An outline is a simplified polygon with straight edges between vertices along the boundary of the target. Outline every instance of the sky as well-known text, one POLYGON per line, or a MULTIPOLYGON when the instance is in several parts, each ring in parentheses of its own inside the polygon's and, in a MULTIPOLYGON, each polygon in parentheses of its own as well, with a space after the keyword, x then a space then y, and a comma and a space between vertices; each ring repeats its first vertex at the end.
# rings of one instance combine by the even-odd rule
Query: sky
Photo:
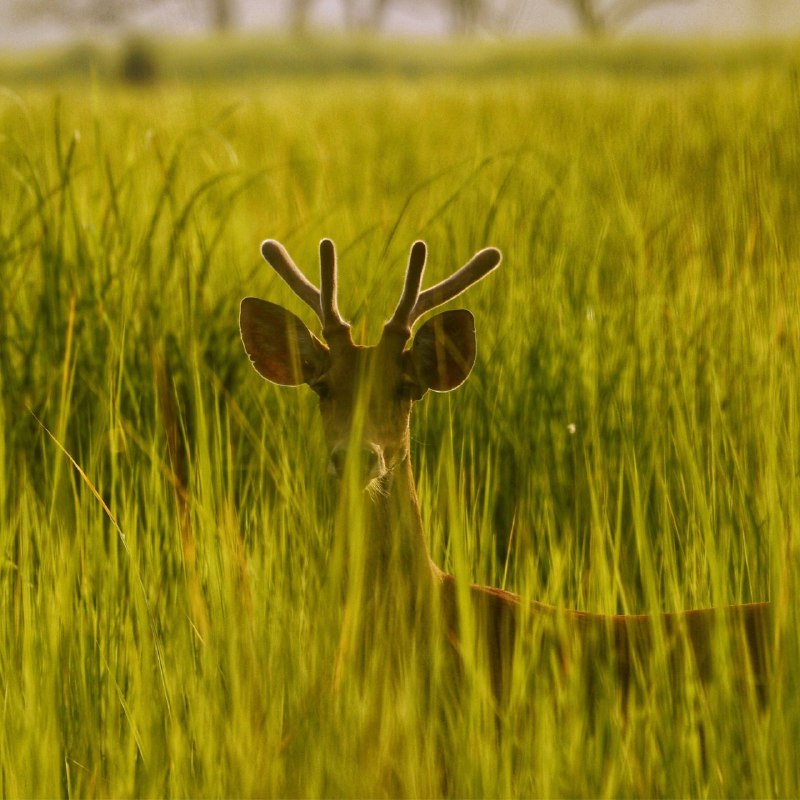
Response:
MULTIPOLYGON (((800 33, 800 0, 677 0, 673 2, 656 3, 626 28, 624 34, 707 37, 711 38, 800 33)), ((521 0, 522 6, 515 27, 516 34, 546 37, 566 37, 576 32, 573 18, 557 0, 521 0)), ((412 3, 396 0, 386 19, 386 33, 390 35, 439 36, 447 32, 447 19, 437 4, 412 3)), ((27 47, 43 43, 60 42, 74 33, 52 24, 12 24, 9 13, 9 0, 0 0, 0 48, 27 47)), ((291 0, 236 0, 238 27, 245 30, 278 29, 284 17, 286 5, 291 0)), ((140 20, 140 27, 151 30, 202 35, 204 26, 199 9, 193 13, 167 4, 164 9, 140 20)), ((341 0, 314 0, 313 23, 326 30, 335 29, 342 21, 341 0)))

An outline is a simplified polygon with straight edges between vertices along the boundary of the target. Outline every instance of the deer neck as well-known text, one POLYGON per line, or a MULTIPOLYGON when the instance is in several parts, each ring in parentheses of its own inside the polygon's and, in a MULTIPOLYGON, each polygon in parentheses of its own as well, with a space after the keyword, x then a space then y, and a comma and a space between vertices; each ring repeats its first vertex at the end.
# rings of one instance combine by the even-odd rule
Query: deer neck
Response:
POLYGON ((406 586, 413 592, 426 591, 434 585, 438 570, 430 560, 426 545, 411 462, 408 455, 380 480, 380 485, 364 492, 364 528, 362 543, 364 550, 364 577, 368 586, 378 594, 385 590, 396 592, 406 586))

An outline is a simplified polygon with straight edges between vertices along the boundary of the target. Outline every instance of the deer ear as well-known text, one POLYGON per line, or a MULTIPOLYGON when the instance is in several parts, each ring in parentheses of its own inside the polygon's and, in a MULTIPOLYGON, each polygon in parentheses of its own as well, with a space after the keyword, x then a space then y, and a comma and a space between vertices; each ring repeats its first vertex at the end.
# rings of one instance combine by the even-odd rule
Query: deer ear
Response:
POLYGON ((279 385, 294 386, 312 381, 328 370, 329 352, 327 347, 313 335, 297 316, 278 305, 252 297, 248 297, 242 300, 240 311, 240 331, 244 347, 256 371, 266 379, 279 385))
POLYGON ((415 336, 409 354, 417 379, 422 387, 439 392, 446 392, 456 388, 469 376, 476 357, 476 335, 473 315, 469 311, 461 309, 442 312, 425 322, 415 336))

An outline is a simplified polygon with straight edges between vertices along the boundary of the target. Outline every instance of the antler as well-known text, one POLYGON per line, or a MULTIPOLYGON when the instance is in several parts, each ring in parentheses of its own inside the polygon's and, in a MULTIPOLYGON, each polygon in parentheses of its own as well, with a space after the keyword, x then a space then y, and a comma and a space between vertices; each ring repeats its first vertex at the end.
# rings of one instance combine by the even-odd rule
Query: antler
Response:
POLYGON ((327 336, 340 330, 349 330, 350 326, 343 319, 339 313, 337 299, 337 263, 335 247, 333 241, 326 238, 321 241, 319 246, 320 260, 321 289, 320 302, 322 312, 323 334, 327 336))
POLYGON ((322 323, 323 334, 326 338, 331 334, 343 330, 349 330, 350 326, 342 318, 338 310, 337 297, 337 266, 335 248, 332 240, 325 238, 319 244, 321 291, 308 280, 292 259, 283 245, 275 240, 265 240, 260 247, 262 255, 295 294, 313 310, 322 323))
POLYGON ((422 314, 451 300, 482 279, 500 264, 502 257, 501 253, 497 248, 489 247, 477 252, 470 261, 448 278, 420 293, 421 282, 426 260, 427 250, 425 243, 417 240, 411 248, 403 292, 392 318, 383 326, 410 336, 411 329, 414 323, 422 314))

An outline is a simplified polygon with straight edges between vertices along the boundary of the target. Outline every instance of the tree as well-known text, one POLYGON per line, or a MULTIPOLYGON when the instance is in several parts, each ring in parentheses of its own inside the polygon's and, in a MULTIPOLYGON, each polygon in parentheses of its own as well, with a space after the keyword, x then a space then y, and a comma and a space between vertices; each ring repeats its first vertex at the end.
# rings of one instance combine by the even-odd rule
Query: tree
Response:
POLYGON ((529 0, 489 0, 485 13, 485 24, 497 33, 505 33, 514 32, 521 20, 529 0))
POLYGON ((693 2, 693 0, 557 0, 560 4, 569 7, 575 15, 582 30, 591 35, 598 36, 617 30, 625 25, 648 8, 657 5, 693 2))
MULTIPOLYGON (((499 29, 512 28, 521 7, 528 0, 338 0, 339 7, 343 12, 346 29, 376 31, 382 28, 390 8, 394 6, 416 7, 421 11, 430 11, 431 7, 445 10, 450 18, 451 31, 458 34, 472 34, 483 24, 490 24, 499 29)), ((307 30, 314 0, 286 0, 288 27, 296 34, 302 34, 307 30)))
POLYGON ((118 29, 122 27, 145 8, 149 8, 158 5, 162 0, 14 0, 13 7, 14 16, 18 19, 29 20, 45 18, 73 28, 85 28, 118 29))
POLYGON ((117 32, 131 26, 144 11, 167 6, 207 6, 209 19, 214 30, 228 30, 233 24, 235 0, 12 0, 12 14, 15 19, 25 21, 45 19, 68 28, 86 31, 96 29, 117 32))
POLYGON ((288 26, 291 32, 295 35, 303 35, 308 31, 309 18, 313 0, 288 0, 288 26))
POLYGON ((219 32, 223 32, 232 28, 234 23, 234 5, 233 0, 210 0, 211 20, 213 29, 219 32))
POLYGON ((349 30, 362 30, 377 31, 382 28, 386 14, 393 0, 342 0, 344 9, 345 25, 349 30))
MULTIPOLYGON (((431 5, 441 7, 449 14, 452 32, 459 34, 473 34, 481 24, 489 21, 490 13, 502 7, 505 12, 512 4, 525 2, 525 0, 342 0, 345 14, 345 22, 348 29, 380 30, 390 7, 402 5, 410 8, 416 6, 422 11, 430 10, 431 5)), ((492 17, 496 21, 501 21, 502 13, 492 17)))
POLYGON ((453 32, 460 35, 474 33, 477 29, 483 17, 486 5, 485 0, 447 0, 451 13, 453 32))

